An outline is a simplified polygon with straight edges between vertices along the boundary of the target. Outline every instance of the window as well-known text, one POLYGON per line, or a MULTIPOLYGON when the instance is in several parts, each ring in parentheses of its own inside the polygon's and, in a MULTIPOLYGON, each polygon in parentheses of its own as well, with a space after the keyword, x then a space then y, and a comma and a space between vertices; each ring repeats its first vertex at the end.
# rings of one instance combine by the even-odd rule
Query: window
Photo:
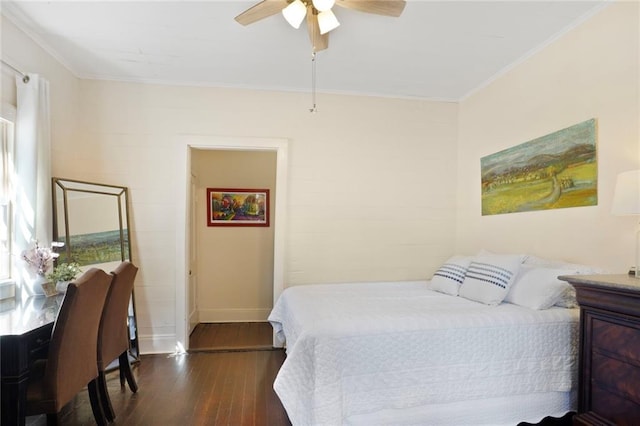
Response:
POLYGON ((12 278, 11 257, 11 249, 13 233, 13 172, 14 127, 13 122, 0 116, 0 150, 2 154, 2 158, 0 164, 0 282, 12 278))

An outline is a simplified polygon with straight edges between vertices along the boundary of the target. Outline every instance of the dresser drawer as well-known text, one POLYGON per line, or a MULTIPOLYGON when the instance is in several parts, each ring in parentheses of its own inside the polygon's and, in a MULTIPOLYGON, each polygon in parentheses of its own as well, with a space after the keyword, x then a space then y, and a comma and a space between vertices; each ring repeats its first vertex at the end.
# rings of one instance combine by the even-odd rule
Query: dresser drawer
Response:
POLYGON ((611 322, 593 316, 591 323, 592 331, 592 347, 607 352, 617 355, 621 358, 640 366, 640 351, 637 350, 640 348, 640 329, 611 322))
POLYGON ((600 388, 632 402, 640 404, 640 388, 638 385, 640 382, 640 367, 594 352, 592 355, 592 370, 591 374, 592 380, 592 386, 600 388))
POLYGON ((618 396, 605 389, 603 389, 594 384, 591 389, 591 395, 592 401, 591 412, 597 413, 601 421, 585 423, 586 424, 603 425, 607 421, 617 426, 637 426, 640 418, 640 405, 634 403, 618 396))
POLYGON ((577 300, 580 306, 580 330, 578 412, 573 419, 574 425, 593 426, 640 426, 640 280, 625 274, 603 275, 579 275, 559 277, 575 286, 577 300))

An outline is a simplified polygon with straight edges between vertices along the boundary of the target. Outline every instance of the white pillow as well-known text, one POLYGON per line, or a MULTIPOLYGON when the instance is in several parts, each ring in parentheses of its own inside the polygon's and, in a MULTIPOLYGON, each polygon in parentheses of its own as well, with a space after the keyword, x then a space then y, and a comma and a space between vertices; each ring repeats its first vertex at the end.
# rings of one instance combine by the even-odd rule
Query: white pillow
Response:
POLYGON ((457 296, 459 291, 460 286, 464 280, 466 272, 471 260, 471 257, 459 256, 453 256, 444 263, 434 274, 431 280, 430 289, 450 295, 457 296))
POLYGON ((571 263, 560 260, 556 260, 543 258, 533 255, 527 255, 527 256, 523 263, 526 265, 532 265, 550 268, 565 269, 570 269, 574 271, 569 275, 582 274, 600 274, 607 273, 606 270, 596 267, 587 265, 571 263))
POLYGON ((517 255, 484 255, 482 256, 477 256, 471 261, 464 280, 459 290, 459 295, 465 298, 490 305, 496 305, 502 302, 509 290, 517 275, 521 261, 521 256, 517 255))
POLYGON ((567 262, 560 260, 556 260, 544 258, 533 255, 528 255, 523 263, 527 265, 532 265, 546 267, 560 267, 563 265, 567 264, 567 262))
POLYGON ((556 306, 567 308, 575 308, 579 307, 576 296, 576 290, 571 284, 567 283, 567 287, 565 290, 560 296, 555 305, 556 306))
POLYGON ((557 277, 561 275, 572 275, 576 274, 576 269, 561 269, 540 267, 529 265, 523 265, 516 279, 503 301, 538 310, 548 309, 560 301, 566 293, 570 292, 573 288, 569 283, 559 280, 557 277))

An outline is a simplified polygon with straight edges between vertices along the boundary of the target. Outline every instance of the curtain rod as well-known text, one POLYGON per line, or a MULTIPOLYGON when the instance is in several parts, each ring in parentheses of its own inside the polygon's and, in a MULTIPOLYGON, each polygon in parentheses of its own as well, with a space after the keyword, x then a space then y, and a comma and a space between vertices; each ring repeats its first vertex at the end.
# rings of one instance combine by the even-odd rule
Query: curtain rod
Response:
POLYGON ((0 62, 5 65, 11 69, 15 72, 23 76, 23 79, 22 79, 24 83, 28 83, 30 79, 28 75, 9 63, 3 59, 0 59, 0 62))

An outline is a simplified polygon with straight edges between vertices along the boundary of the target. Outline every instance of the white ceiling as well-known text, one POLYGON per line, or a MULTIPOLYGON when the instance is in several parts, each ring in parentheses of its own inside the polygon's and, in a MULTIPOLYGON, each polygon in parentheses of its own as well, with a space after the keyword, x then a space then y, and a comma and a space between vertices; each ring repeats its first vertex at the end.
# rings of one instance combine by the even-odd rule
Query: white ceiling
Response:
MULTIPOLYGON (((228 1, 17 1, 1 0, 2 13, 26 32, 76 75, 82 78, 279 90, 309 91, 311 84, 311 50, 305 26, 296 31, 278 14, 245 27, 235 22, 234 17, 257 2, 240 0, 228 1)), ((572 28, 605 6, 606 0, 580 1, 570 0, 536 1, 430 1, 408 0, 404 13, 398 19, 333 7, 342 25, 330 33, 330 48, 317 54, 317 91, 347 93, 457 101, 463 98, 572 28)))

